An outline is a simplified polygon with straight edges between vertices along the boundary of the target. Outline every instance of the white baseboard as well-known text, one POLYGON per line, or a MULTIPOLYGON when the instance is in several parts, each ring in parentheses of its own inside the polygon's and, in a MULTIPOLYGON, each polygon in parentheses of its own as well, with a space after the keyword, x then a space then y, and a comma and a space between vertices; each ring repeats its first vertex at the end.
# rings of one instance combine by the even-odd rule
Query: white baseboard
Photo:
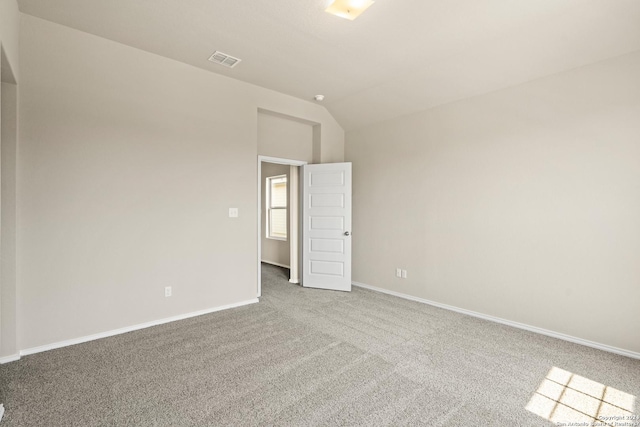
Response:
MULTIPOLYGON (((108 337, 138 330, 185 319, 199 316, 215 312, 234 308, 259 302, 260 301, 257 298, 235 303, 175 316, 126 327, 100 333, 73 339, 58 342, 41 346, 21 350, 18 357, 9 361, 13 361, 17 360, 22 356, 38 353, 54 349, 73 345, 108 337)), ((6 363, 1 360, 5 360, 0 358, 0 363, 6 363)))
POLYGON ((0 357, 0 364, 4 364, 16 361, 20 359, 20 354, 13 354, 15 355, 3 356, 5 357, 0 357))
POLYGON ((299 280, 297 280, 289 279, 289 282, 294 284, 298 284, 300 283, 299 280))
POLYGON ((356 282, 352 282, 353 285, 359 287, 413 301, 426 304, 451 311, 494 322, 555 338, 589 347, 636 359, 640 359, 640 353, 618 348, 604 344, 591 341, 549 330, 481 313, 456 307, 393 291, 368 285, 363 283, 356 282))
POLYGON ((5 410, 3 404, 0 404, 0 421, 2 420, 4 413, 5 410))
POLYGON ((290 266, 275 262, 263 260, 260 261, 263 263, 264 263, 280 267, 290 269, 290 266))

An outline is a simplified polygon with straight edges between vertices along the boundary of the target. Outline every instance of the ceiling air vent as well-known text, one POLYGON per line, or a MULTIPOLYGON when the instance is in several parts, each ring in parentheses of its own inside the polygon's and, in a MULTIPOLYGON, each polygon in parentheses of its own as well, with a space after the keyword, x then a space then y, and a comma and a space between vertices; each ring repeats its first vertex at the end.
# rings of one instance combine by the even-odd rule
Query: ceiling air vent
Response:
POLYGON ((235 67, 242 59, 237 58, 221 52, 215 51, 209 59, 209 61, 231 68, 235 67))

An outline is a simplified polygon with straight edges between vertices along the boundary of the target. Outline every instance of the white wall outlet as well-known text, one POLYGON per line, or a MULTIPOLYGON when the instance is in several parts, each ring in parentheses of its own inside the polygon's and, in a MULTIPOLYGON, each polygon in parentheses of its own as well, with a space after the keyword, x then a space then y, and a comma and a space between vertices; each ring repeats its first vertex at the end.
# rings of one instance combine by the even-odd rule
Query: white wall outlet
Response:
POLYGON ((229 217, 232 218, 236 218, 240 215, 239 214, 238 208, 229 208, 229 217))
POLYGON ((396 277, 401 278, 402 276, 402 270, 400 268, 396 268, 396 277))
POLYGON ((171 297, 172 295, 172 287, 170 286, 166 286, 165 289, 165 297, 171 297))
POLYGON ((401 273, 402 278, 405 279, 407 278, 407 270, 405 270, 403 269, 401 273))

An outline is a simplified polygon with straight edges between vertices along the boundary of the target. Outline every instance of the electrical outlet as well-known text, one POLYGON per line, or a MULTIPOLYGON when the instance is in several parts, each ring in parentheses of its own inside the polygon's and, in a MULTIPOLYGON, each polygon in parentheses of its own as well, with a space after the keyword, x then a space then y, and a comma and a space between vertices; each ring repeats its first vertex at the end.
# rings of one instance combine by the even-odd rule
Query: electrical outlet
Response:
POLYGON ((171 297, 172 295, 172 288, 171 286, 167 286, 166 288, 165 286, 165 297, 171 297))
POLYGON ((232 218, 236 218, 239 216, 239 212, 238 208, 229 208, 229 217, 232 218))
POLYGON ((407 277, 407 270, 402 270, 401 275, 403 279, 406 279, 407 277))
POLYGON ((402 270, 400 268, 396 268, 396 277, 401 278, 402 276, 402 270))

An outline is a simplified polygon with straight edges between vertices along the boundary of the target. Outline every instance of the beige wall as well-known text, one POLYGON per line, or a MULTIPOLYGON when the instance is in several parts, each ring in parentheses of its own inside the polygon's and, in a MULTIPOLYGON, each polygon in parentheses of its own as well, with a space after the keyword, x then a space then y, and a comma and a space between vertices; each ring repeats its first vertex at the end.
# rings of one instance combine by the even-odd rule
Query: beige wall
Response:
POLYGON ((313 163, 313 128, 312 124, 300 122, 292 118, 288 118, 266 113, 258 113, 258 151, 259 155, 274 157, 296 160, 305 161, 309 163, 313 163))
POLYGON ((1 106, 0 119, 0 141, 2 148, 1 183, 2 187, 0 239, 0 358, 8 356, 14 356, 17 351, 17 294, 15 272, 16 259, 15 240, 15 164, 17 129, 17 88, 16 84, 19 80, 18 39, 20 16, 16 0, 0 0, 0 55, 1 69, 0 102, 1 106))
POLYGON ((19 45, 19 32, 20 14, 16 0, 0 0, 0 43, 6 55, 8 61, 11 65, 13 74, 17 81, 19 77, 19 57, 18 53, 19 45))
POLYGON ((16 153, 17 131, 17 85, 2 82, 0 95, 1 151, 1 187, 0 244, 0 357, 14 355, 18 352, 17 333, 17 300, 16 277, 16 153))
POLYGON ((20 153, 18 167, 19 218, 18 251, 22 349, 29 348, 218 306, 256 298, 257 127, 259 108, 317 123, 324 130, 320 143, 325 159, 342 158, 344 137, 338 125, 323 107, 228 78, 45 21, 24 15, 21 26, 20 153), (239 207, 239 219, 228 219, 228 207, 239 207), (163 287, 173 286, 173 297, 164 298, 163 287))
POLYGON ((354 163, 354 220, 353 279, 359 282, 640 353, 639 312, 640 291, 640 51, 575 70, 390 121, 347 134, 346 160, 354 163), (396 267, 408 269, 408 279, 395 279, 396 267))
MULTIPOLYGON (((261 254, 262 261, 275 264, 289 267, 290 263, 290 249, 289 240, 284 241, 266 238, 266 210, 265 206, 266 200, 266 187, 265 182, 267 177, 282 175, 286 175, 289 183, 290 170, 290 166, 263 162, 262 165, 261 189, 262 211, 261 225, 262 229, 261 234, 262 247, 261 254)), ((291 226, 288 221, 287 227, 291 226)), ((287 189, 289 194, 289 185, 287 189)))

